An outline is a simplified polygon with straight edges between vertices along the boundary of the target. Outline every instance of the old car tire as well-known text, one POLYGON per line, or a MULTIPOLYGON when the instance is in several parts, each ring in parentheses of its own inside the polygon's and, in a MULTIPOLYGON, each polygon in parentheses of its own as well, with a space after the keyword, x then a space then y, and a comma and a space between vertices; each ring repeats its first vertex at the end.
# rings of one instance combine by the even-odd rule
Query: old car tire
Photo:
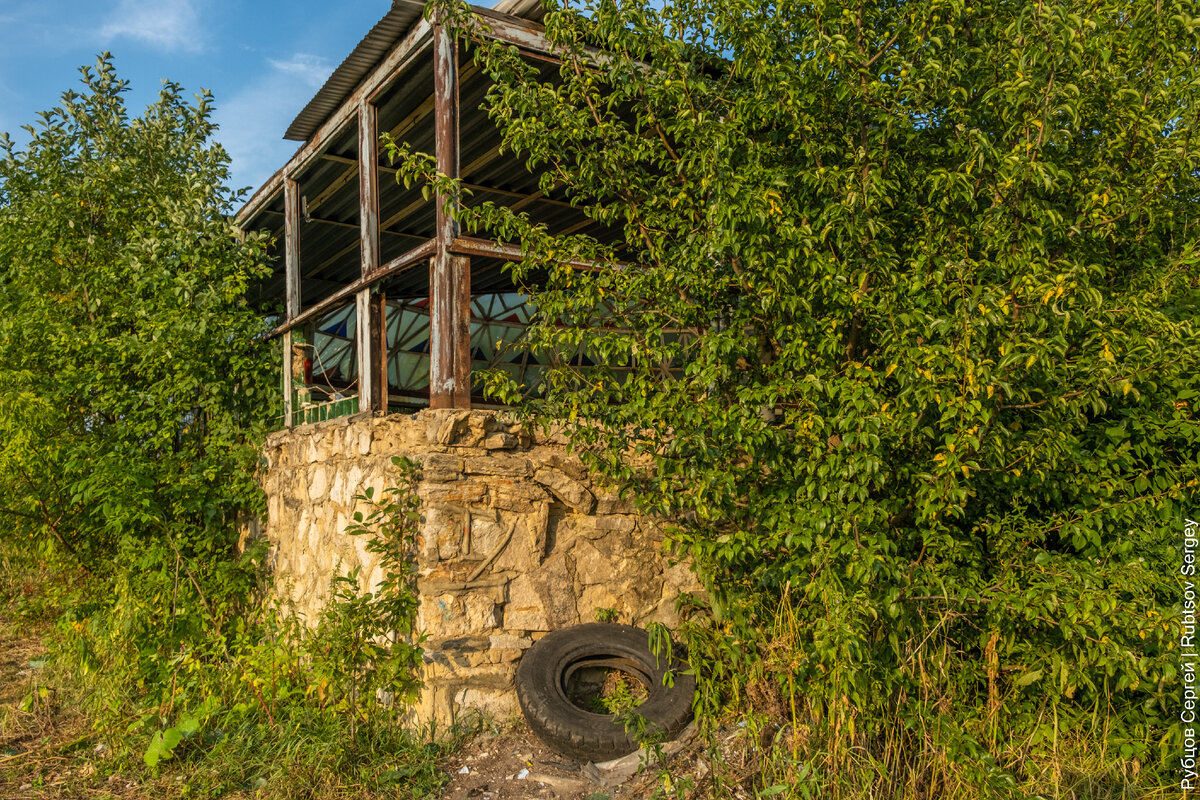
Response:
POLYGON ((636 676, 647 687, 648 695, 635 711, 647 720, 647 732, 662 732, 668 740, 679 734, 691 718, 696 684, 693 676, 683 672, 688 666, 675 655, 669 665, 665 653, 660 666, 649 649, 647 631, 632 626, 612 623, 590 623, 551 632, 528 649, 520 662, 516 677, 516 691, 524 717, 535 734, 550 747, 561 754, 580 761, 606 761, 632 752, 640 746, 611 715, 593 712, 579 706, 568 697, 568 687, 574 673, 588 667, 619 670, 636 676), (663 686, 663 677, 668 667, 674 670, 673 686, 663 686))

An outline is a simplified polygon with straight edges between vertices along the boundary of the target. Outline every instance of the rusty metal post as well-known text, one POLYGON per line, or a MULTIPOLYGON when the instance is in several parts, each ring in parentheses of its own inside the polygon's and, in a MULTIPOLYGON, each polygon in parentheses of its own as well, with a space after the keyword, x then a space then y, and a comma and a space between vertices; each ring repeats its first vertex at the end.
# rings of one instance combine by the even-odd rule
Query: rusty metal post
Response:
MULTIPOLYGON (((430 408, 470 408, 470 259, 452 256, 451 249, 458 232, 458 224, 445 208, 449 199, 443 192, 436 196, 436 233, 437 249, 430 266, 430 408)), ((459 178, 459 97, 457 40, 439 23, 433 30, 434 78, 435 152, 438 171, 452 178, 459 178)))
POLYGON ((371 403, 371 410, 378 413, 386 413, 388 408, 387 336, 386 317, 386 295, 379 286, 372 287, 369 304, 370 314, 369 335, 372 343, 370 369, 373 375, 371 403))
MULTIPOLYGON (((300 287, 299 234, 300 204, 297 181, 288 177, 284 182, 284 214, 285 220, 284 243, 285 278, 285 320, 289 322, 300 313, 300 287)), ((295 378, 293 359, 293 336, 290 330, 283 339, 282 358, 282 384, 285 427, 291 428, 294 423, 295 378)))
POLYGON ((431 338, 430 361, 430 408, 470 409, 470 353, 469 349, 470 327, 470 258, 438 253, 430 263, 430 316, 431 338))
POLYGON ((299 228, 301 212, 298 185, 294 179, 288 178, 284 182, 285 252, 286 319, 290 320, 300 313, 300 233, 299 228))
POLYGON ((282 353, 282 373, 281 390, 283 398, 283 407, 284 427, 289 428, 293 427, 293 369, 292 346, 292 332, 288 331, 283 334, 281 347, 282 353))
POLYGON ((358 145, 361 248, 361 274, 365 277, 376 270, 380 263, 379 226, 378 143, 377 120, 377 109, 364 98, 359 102, 358 121, 359 130, 358 145))
POLYGON ((371 366, 372 362, 371 355, 372 344, 370 314, 370 288, 365 288, 356 293, 356 335, 358 375, 358 412, 370 411, 374 389, 374 376, 371 366))
MULTIPOLYGON (((378 156, 378 111, 364 96, 358 103, 358 151, 361 248, 361 278, 377 273, 380 264, 378 156)), ((381 372, 381 364, 386 365, 386 335, 380 335, 380 331, 385 329, 384 315, 387 307, 377 301, 367 288, 359 294, 358 312, 360 393, 359 410, 386 414, 387 392, 386 371, 381 372)))

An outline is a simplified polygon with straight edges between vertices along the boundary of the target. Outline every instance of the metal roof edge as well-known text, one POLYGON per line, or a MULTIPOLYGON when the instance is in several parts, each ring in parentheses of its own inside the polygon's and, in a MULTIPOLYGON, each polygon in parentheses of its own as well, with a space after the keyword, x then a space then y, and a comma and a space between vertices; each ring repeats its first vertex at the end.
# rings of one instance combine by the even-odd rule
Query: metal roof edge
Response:
MULTIPOLYGON (((393 47, 403 40, 415 22, 421 18, 425 7, 423 0, 393 0, 392 7, 333 72, 322 87, 290 124, 283 137, 288 140, 307 141, 356 89, 393 47)), ((489 11, 535 22, 542 20, 544 11, 541 0, 501 0, 489 11)))
POLYGON ((372 28, 353 50, 333 72, 322 87, 292 122, 283 136, 286 140, 306 141, 338 108, 341 104, 396 44, 400 42, 423 13, 425 4, 417 0, 393 0, 392 7, 372 28))

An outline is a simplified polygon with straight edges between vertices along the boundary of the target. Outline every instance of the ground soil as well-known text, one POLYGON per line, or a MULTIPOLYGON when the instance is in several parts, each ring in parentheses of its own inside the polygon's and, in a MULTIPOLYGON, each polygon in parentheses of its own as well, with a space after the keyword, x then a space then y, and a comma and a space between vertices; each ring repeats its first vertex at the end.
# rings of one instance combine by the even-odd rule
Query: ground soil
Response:
MULTIPOLYGON (((522 722, 499 734, 479 736, 443 766, 454 777, 443 791, 442 800, 516 800, 520 798, 545 798, 549 800, 640 800, 651 797, 660 784, 659 771, 654 765, 647 765, 632 775, 626 776, 643 757, 634 756, 620 768, 582 764, 560 756, 541 743, 522 722)), ((681 747, 672 747, 671 769, 675 775, 693 774, 701 763, 694 740, 690 740, 681 747)))

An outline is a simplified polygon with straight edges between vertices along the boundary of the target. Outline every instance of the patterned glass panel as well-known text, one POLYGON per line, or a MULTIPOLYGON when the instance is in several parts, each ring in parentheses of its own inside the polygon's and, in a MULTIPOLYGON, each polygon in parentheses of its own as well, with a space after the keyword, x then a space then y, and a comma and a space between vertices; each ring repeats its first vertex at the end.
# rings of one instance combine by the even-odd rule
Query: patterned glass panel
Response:
MULTIPOLYGON (((529 394, 536 391, 543 373, 548 366, 563 363, 585 366, 597 364, 597 354, 585 352, 571 354, 531 353, 519 345, 532 315, 526 296, 515 292, 476 295, 471 298, 470 348, 474 381, 473 392, 478 398, 482 393, 480 377, 483 370, 500 369, 512 376, 529 394)), ((428 399, 430 336, 428 298, 388 301, 386 325, 388 385, 392 401, 412 405, 424 405, 428 399)), ((331 399, 355 393, 357 384, 356 313, 355 303, 350 303, 320 319, 314 327, 310 384, 314 399, 331 399)), ((620 380, 629 372, 630 366, 612 366, 620 380)), ((665 334, 669 340, 687 338, 674 332, 665 334)), ((667 369, 677 370, 680 364, 671 364, 667 369)))
POLYGON ((337 395, 351 393, 357 382, 357 355, 355 341, 357 322, 356 305, 350 303, 319 319, 314 325, 311 362, 308 366, 309 376, 307 382, 316 394, 323 394, 331 398, 337 395))

